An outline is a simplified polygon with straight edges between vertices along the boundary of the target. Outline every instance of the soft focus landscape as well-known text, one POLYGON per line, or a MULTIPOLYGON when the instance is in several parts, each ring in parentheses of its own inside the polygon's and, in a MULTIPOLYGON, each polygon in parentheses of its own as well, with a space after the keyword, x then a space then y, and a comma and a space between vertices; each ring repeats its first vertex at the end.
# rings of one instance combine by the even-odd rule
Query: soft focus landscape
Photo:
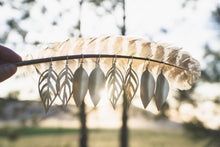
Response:
MULTIPOLYGON (((128 111, 128 139, 129 147, 216 147, 220 147, 220 93, 219 89, 220 73, 220 4, 219 0, 127 0, 23 0, 0 0, 0 44, 5 46, 13 50, 24 58, 29 53, 35 50, 38 45, 64 41, 71 37, 93 37, 117 35, 123 35, 142 38, 161 43, 167 43, 173 46, 181 47, 183 51, 187 51, 192 57, 198 60, 201 66, 201 77, 193 84, 191 89, 184 91, 176 89, 170 89, 169 95, 160 112, 157 109, 153 99, 145 110, 138 94, 134 98, 128 111)), ((39 76, 35 70, 31 70, 27 68, 23 67, 19 67, 17 73, 9 79, 0 83, 0 147, 66 147, 79 146, 82 127, 82 122, 85 122, 88 129, 88 146, 95 147, 111 147, 120 146, 120 133, 122 126, 123 104, 121 98, 114 110, 104 93, 101 101, 97 107, 93 107, 90 99, 86 95, 85 106, 86 121, 80 121, 80 117, 81 107, 77 107, 72 97, 66 109, 61 106, 59 100, 54 103, 46 114, 38 92, 38 80, 39 76)))

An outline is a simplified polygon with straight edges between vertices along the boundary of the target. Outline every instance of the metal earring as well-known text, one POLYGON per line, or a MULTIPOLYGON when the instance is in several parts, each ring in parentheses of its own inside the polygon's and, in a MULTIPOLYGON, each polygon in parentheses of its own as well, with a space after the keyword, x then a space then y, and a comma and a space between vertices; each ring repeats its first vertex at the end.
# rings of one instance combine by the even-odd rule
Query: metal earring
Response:
POLYGON ((162 107, 162 106, 165 102, 167 98, 169 91, 169 85, 168 81, 164 75, 163 73, 164 67, 164 65, 161 69, 160 73, 157 78, 156 85, 155 100, 157 108, 159 111, 162 107))
POLYGON ((62 102, 64 108, 66 107, 72 95, 72 83, 73 77, 74 79, 73 73, 69 67, 68 66, 68 57, 67 57, 65 66, 63 70, 61 70, 60 74, 59 72, 57 83, 59 83, 59 87, 57 84, 58 90, 58 95, 60 99, 62 102))
POLYGON ((38 89, 40 96, 41 99, 46 112, 48 112, 49 109, 53 103, 58 93, 57 92, 57 87, 59 84, 58 77, 57 73, 53 70, 52 65, 52 57, 51 59, 51 63, 49 65, 49 69, 46 70, 40 75, 38 83, 38 89))
POLYGON ((117 102, 123 90, 123 85, 124 81, 122 72, 116 67, 116 58, 117 58, 116 56, 114 60, 113 58, 112 66, 108 71, 106 75, 106 87, 107 95, 114 109, 115 109, 116 105, 117 102))
POLYGON ((141 78, 140 91, 140 95, 142 103, 145 109, 147 107, 152 98, 154 94, 155 86, 155 82, 154 78, 150 72, 149 71, 150 59, 149 61, 144 72, 142 74, 141 78))
POLYGON ((96 60, 96 66, 90 74, 89 79, 89 83, 88 87, 90 96, 92 101, 95 107, 99 102, 100 100, 103 95, 102 95, 105 89, 105 78, 106 80, 104 72, 102 71, 99 64, 100 58, 96 60))
POLYGON ((73 92, 73 97, 75 102, 77 106, 80 106, 82 103, 84 99, 88 89, 89 78, 87 73, 85 69, 83 67, 83 55, 82 58, 80 65, 77 70, 76 70, 74 74, 74 78, 72 82, 73 92))
POLYGON ((136 73, 132 68, 133 57, 132 60, 130 64, 128 69, 127 70, 124 82, 124 92, 126 97, 127 103, 127 107, 129 107, 131 102, 135 95, 137 91, 139 83, 139 81, 138 77, 136 73))

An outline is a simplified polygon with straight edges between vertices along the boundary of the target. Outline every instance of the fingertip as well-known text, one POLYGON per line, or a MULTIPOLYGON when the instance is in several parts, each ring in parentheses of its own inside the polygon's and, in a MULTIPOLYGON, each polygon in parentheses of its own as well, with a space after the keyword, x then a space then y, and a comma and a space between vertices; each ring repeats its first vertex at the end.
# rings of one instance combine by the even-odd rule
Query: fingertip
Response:
POLYGON ((12 50, 4 46, 1 46, 0 44, 0 56, 1 60, 7 61, 11 63, 15 62, 19 62, 22 61, 22 57, 12 50))
POLYGON ((7 64, 9 65, 1 65, 0 68, 0 82, 1 82, 7 79, 12 76, 12 75, 16 73, 17 69, 17 67, 16 66, 12 64, 7 64))

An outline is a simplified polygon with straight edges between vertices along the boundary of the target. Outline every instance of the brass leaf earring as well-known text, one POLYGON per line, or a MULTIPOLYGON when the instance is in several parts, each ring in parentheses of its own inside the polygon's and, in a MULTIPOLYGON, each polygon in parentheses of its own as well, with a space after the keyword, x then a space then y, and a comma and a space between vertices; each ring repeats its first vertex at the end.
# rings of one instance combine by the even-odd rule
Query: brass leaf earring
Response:
POLYGON ((63 70, 62 69, 58 76, 59 86, 56 87, 60 87, 58 89, 58 95, 61 101, 62 101, 63 107, 66 107, 72 95, 72 87, 73 73, 69 67, 68 66, 68 59, 66 60, 66 64, 63 70))
POLYGON ((167 98, 169 91, 169 85, 168 81, 163 74, 163 71, 164 67, 162 67, 159 75, 157 79, 156 86, 155 98, 157 109, 160 110, 162 106, 165 102, 167 98))
POLYGON ((124 81, 122 72, 116 67, 116 59, 115 59, 112 64, 112 66, 109 70, 106 75, 106 85, 107 95, 114 109, 115 109, 116 105, 117 102, 123 90, 123 85, 124 81))
POLYGON ((86 95, 88 88, 89 79, 88 75, 86 71, 83 67, 82 63, 84 62, 82 60, 79 67, 75 72, 74 74, 73 85, 73 94, 74 100, 77 106, 80 106, 82 103, 86 95))
POLYGON ((52 66, 52 62, 51 62, 48 69, 41 74, 39 79, 38 86, 39 93, 44 107, 46 112, 48 112, 48 111, 55 99, 57 95, 57 86, 59 86, 59 82, 57 73, 53 70, 52 66))
POLYGON ((149 69, 150 62, 150 60, 146 67, 145 71, 142 73, 141 80, 140 91, 140 95, 144 108, 146 108, 151 100, 154 94, 155 86, 155 81, 151 73, 150 74, 148 67, 149 69))
POLYGON ((131 62, 128 69, 127 70, 124 83, 124 91, 126 96, 127 102, 127 107, 129 107, 131 103, 131 102, 135 95, 137 91, 139 83, 139 81, 138 77, 136 73, 132 68, 132 62, 131 62))
POLYGON ((89 93, 92 101, 95 107, 97 105, 101 98, 102 94, 102 92, 105 88, 105 78, 106 80, 104 72, 102 71, 100 67, 99 62, 100 59, 97 59, 96 63, 96 67, 95 68, 91 73, 89 77, 89 84, 88 89, 89 87, 89 93))

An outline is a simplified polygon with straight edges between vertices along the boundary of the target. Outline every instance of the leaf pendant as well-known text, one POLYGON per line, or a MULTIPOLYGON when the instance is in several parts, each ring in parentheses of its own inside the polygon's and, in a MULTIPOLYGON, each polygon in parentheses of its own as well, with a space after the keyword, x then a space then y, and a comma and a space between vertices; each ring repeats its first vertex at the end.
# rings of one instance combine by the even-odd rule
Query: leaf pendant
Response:
POLYGON ((155 98, 157 109, 160 110, 162 106, 165 102, 169 92, 169 85, 168 81, 165 77, 162 72, 163 72, 163 69, 162 69, 160 74, 159 75, 157 79, 156 85, 156 89, 155 98))
POLYGON ((106 85, 107 95, 114 109, 115 109, 116 104, 123 90, 123 84, 124 78, 123 80, 123 75, 119 69, 117 68, 115 63, 114 62, 112 66, 109 70, 106 75, 106 85))
POLYGON ((105 90, 105 75, 103 71, 101 69, 98 63, 96 63, 96 67, 95 68, 91 73, 89 77, 89 84, 88 89, 89 87, 89 93, 92 101, 95 107, 97 105, 103 95, 102 96, 103 92, 104 88, 105 90))
POLYGON ((143 108, 146 108, 151 100, 154 94, 155 86, 155 81, 152 75, 148 70, 148 66, 150 65, 147 65, 146 69, 143 73, 141 77, 140 93, 141 98, 143 106, 145 107, 143 108))
POLYGON ((57 95, 57 87, 59 84, 59 79, 57 82, 58 77, 57 73, 53 70, 52 65, 52 63, 50 63, 49 69, 48 69, 41 74, 39 79, 38 86, 39 93, 44 107, 46 112, 48 112, 48 111, 55 99, 57 95))
POLYGON ((68 66, 68 63, 66 62, 65 68, 60 72, 58 76, 59 86, 57 86, 58 88, 58 95, 63 104, 64 107, 66 107, 72 95, 72 86, 73 74, 71 70, 68 66))
POLYGON ((79 68, 75 71, 74 75, 73 84, 72 82, 73 86, 73 94, 74 100, 77 106, 80 106, 82 103, 83 99, 84 99, 88 89, 89 78, 87 73, 83 67, 82 64, 81 64, 79 68))
POLYGON ((137 75, 134 70, 133 71, 131 64, 126 73, 124 85, 124 90, 127 101, 127 106, 129 107, 131 102, 135 95, 137 91, 139 83, 139 80, 137 75))

